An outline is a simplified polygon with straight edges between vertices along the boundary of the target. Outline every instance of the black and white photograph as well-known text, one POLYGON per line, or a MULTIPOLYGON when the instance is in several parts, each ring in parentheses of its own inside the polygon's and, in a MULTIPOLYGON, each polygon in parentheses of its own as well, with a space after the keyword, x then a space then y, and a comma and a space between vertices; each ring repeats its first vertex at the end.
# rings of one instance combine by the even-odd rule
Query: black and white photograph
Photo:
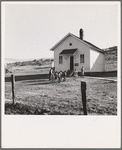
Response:
POLYGON ((120 148, 120 116, 121 100, 120 83, 121 79, 120 68, 121 57, 120 40, 120 2, 91 2, 42 2, 22 1, 14 2, 2 2, 2 20, 1 24, 2 30, 2 87, 2 106, 3 126, 2 143, 4 148, 91 148, 120 148), (49 141, 49 137, 54 134, 54 136, 49 141), (113 126, 111 126, 111 121, 114 121, 113 126), (21 137, 21 136, 25 138, 25 142, 21 137), (36 138, 40 136, 40 141, 36 138), (94 139, 99 142, 94 143, 94 139), (87 142, 86 140, 87 136, 89 136, 87 142), (11 132, 9 129, 12 127, 11 132), (75 132, 77 136, 75 138, 75 132))

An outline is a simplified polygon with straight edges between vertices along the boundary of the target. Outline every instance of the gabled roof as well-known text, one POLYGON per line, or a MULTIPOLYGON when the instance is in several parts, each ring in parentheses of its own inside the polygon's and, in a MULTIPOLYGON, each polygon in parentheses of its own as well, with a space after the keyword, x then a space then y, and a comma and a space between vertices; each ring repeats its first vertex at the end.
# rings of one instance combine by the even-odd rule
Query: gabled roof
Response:
POLYGON ((65 37, 61 39, 58 43, 53 46, 50 50, 52 50, 52 51, 62 42, 69 36, 71 36, 83 43, 91 48, 92 48, 98 51, 103 53, 104 51, 91 43, 87 41, 83 40, 82 40, 78 37, 70 33, 68 33, 65 37))
POLYGON ((70 54, 70 55, 75 53, 77 49, 67 49, 63 50, 60 54, 64 54, 62 55, 67 54, 65 55, 69 54, 70 54))
POLYGON ((84 41, 84 42, 90 45, 94 48, 101 50, 101 49, 89 42, 85 40, 84 41))

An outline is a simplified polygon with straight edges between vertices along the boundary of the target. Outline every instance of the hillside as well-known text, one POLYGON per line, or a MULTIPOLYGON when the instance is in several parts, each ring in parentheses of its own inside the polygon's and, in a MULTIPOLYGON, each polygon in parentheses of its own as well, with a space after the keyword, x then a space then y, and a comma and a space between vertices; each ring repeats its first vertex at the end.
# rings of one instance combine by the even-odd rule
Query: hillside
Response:
POLYGON ((7 64, 7 68, 10 68, 11 66, 15 67, 16 66, 37 66, 35 65, 39 66, 44 65, 48 65, 53 64, 51 63, 55 60, 53 58, 50 58, 46 59, 38 59, 27 61, 16 62, 10 63, 7 64))
POLYGON ((117 46, 113 46, 115 47, 110 47, 106 49, 104 49, 105 59, 105 70, 108 71, 112 71, 117 70, 117 46))

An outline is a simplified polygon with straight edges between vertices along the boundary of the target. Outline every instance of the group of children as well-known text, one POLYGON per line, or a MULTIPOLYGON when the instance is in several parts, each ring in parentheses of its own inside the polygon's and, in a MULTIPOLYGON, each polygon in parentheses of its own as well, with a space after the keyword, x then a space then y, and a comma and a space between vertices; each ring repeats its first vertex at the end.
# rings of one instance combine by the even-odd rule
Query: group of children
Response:
POLYGON ((52 81, 57 81, 58 80, 59 84, 62 80, 65 81, 66 79, 67 73, 65 69, 65 71, 61 71, 61 69, 59 72, 55 71, 55 67, 51 67, 50 71, 49 72, 49 79, 52 83, 52 81))
MULTIPOLYGON (((64 71, 60 70, 59 72, 55 71, 55 67, 51 67, 50 71, 49 72, 49 79, 52 83, 52 81, 57 81, 57 79, 59 83, 62 81, 66 81, 67 71, 66 70, 64 71)), ((81 77, 84 77, 84 68, 82 65, 81 72, 81 77)), ((75 68, 74 74, 74 78, 78 77, 78 73, 76 69, 75 68)))

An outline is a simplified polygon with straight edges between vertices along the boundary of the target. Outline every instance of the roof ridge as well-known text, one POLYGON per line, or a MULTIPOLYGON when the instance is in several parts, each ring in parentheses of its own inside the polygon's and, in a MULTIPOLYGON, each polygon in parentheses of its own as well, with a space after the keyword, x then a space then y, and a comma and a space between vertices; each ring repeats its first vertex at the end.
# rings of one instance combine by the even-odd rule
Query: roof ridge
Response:
MULTIPOLYGON (((79 39, 81 38, 69 32, 63 39, 62 37, 62 40, 68 36, 69 35, 71 35, 75 37, 83 42, 85 43, 83 44, 86 44, 92 48, 93 48, 101 52, 104 52, 102 49, 89 42, 85 40, 79 39)), ((50 49, 52 49, 57 45, 59 45, 57 44, 61 42, 59 41, 56 45, 52 46, 54 47, 50 49)))
POLYGON ((82 40, 85 42, 91 45, 92 45, 97 48, 101 50, 100 48, 93 44, 85 40, 82 40))
POLYGON ((91 45, 92 46, 96 47, 98 49, 102 50, 102 49, 91 43, 85 40, 81 40, 80 37, 77 36, 73 34, 72 35, 84 42, 86 42, 86 43, 91 45))

